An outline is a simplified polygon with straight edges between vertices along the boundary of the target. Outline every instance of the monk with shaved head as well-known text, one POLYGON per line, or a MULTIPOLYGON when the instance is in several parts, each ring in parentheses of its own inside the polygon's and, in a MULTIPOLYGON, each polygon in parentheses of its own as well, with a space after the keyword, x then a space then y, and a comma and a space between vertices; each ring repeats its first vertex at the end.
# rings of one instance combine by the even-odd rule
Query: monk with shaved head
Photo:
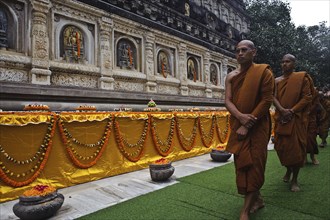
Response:
POLYGON ((306 158, 307 137, 308 117, 310 110, 310 105, 312 101, 312 95, 313 83, 309 75, 305 72, 294 72, 296 59, 292 54, 285 54, 282 59, 281 66, 283 75, 275 79, 275 87, 274 104, 276 108, 274 119, 275 119, 275 144, 274 146, 282 165, 286 167, 286 172, 283 178, 283 182, 291 182, 290 189, 292 192, 296 192, 300 190, 298 182, 298 176, 300 168, 304 165, 306 158))
POLYGON ((272 72, 267 64, 255 64, 253 60, 256 54, 256 49, 254 43, 249 40, 242 40, 236 47, 236 57, 239 67, 228 74, 226 78, 225 101, 226 107, 231 114, 230 121, 231 131, 226 150, 234 154, 234 161, 236 172, 236 182, 238 193, 244 195, 244 204, 240 214, 240 220, 244 220, 249 219, 249 213, 252 213, 265 206, 263 200, 260 194, 260 190, 264 183, 264 177, 267 155, 267 147, 271 133, 271 120, 269 110, 271 104, 273 100, 274 80, 272 72))

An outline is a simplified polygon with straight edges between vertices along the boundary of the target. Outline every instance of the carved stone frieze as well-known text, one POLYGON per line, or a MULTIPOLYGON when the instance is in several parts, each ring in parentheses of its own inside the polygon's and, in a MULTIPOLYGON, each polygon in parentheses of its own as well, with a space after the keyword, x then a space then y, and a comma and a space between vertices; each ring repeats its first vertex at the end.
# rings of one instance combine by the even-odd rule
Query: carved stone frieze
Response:
POLYGON ((28 72, 23 70, 14 69, 4 68, 0 68, 0 81, 14 82, 27 83, 29 79, 28 76, 28 72))
POLYGON ((66 73, 64 72, 59 72, 57 73, 53 73, 51 76, 51 82, 53 85, 66 86, 71 86, 89 88, 97 88, 98 86, 98 77, 96 76, 86 75, 66 73))
POLYGON ((115 90, 124 91, 140 92, 144 92, 144 84, 139 83, 135 82, 123 81, 116 80, 114 84, 114 86, 115 90))
POLYGON ((179 95, 180 93, 179 87, 178 86, 162 85, 158 85, 158 93, 163 94, 179 95))
POLYGON ((200 90, 189 88, 189 96, 204 97, 205 97, 205 94, 204 90, 200 90))

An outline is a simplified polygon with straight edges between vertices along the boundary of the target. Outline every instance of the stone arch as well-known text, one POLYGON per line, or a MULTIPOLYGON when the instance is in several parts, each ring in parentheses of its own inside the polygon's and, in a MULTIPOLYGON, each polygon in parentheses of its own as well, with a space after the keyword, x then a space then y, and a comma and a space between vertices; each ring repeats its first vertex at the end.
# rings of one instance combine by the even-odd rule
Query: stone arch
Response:
POLYGON ((0 2, 0 48, 5 48, 8 50, 13 50, 18 52, 22 52, 20 48, 19 47, 19 40, 17 37, 19 32, 18 27, 18 19, 12 8, 7 5, 3 2, 0 2))
POLYGON ((122 69, 126 69, 139 70, 139 62, 140 62, 138 54, 138 49, 137 51, 138 46, 135 40, 126 36, 121 36, 123 37, 118 38, 115 44, 116 51, 115 52, 115 58, 116 66, 121 68, 122 69))
POLYGON ((84 55, 79 63, 83 63, 94 64, 95 62, 95 47, 94 38, 92 33, 88 28, 87 26, 73 21, 65 21, 59 23, 55 30, 55 37, 54 44, 56 48, 55 49, 55 59, 61 60, 65 60, 64 53, 65 55, 64 42, 64 32, 68 27, 72 27, 76 29, 82 36, 81 35, 82 42, 79 42, 83 45, 84 49, 84 55))

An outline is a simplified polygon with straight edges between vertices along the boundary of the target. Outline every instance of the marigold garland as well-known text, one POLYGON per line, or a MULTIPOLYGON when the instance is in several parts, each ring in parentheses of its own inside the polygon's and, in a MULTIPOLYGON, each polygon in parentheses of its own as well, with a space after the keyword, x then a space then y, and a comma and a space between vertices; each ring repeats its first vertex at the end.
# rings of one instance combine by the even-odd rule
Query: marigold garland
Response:
POLYGON ((59 126, 59 130, 61 135, 62 140, 65 146, 70 158, 74 164, 75 165, 80 168, 85 169, 91 167, 96 164, 102 155, 109 140, 109 137, 111 133, 112 124, 112 120, 111 118, 107 118, 108 122, 105 128, 104 133, 100 140, 96 142, 98 143, 92 144, 88 144, 82 143, 72 136, 72 135, 64 126, 64 122, 60 118, 58 122, 59 126), (86 156, 80 156, 72 145, 72 142, 76 144, 84 147, 88 147, 92 148, 97 147, 97 149, 93 155, 85 157, 86 156), (91 160, 93 157, 94 159, 88 163, 83 163, 79 160, 91 160))
POLYGON ((119 149, 126 159, 127 158, 129 161, 136 162, 142 157, 144 150, 145 146, 145 142, 147 138, 148 133, 150 124, 148 119, 145 120, 145 123, 143 131, 137 143, 133 144, 128 143, 126 139, 123 136, 121 130, 120 132, 120 127, 118 122, 114 116, 113 115, 114 129, 116 142, 119 149), (124 148, 136 148, 137 146, 137 150, 132 153, 130 153, 124 148))
POLYGON ((167 156, 169 155, 173 148, 173 140, 175 124, 175 120, 174 116, 171 120, 170 128, 165 142, 164 142, 160 139, 156 130, 156 124, 152 116, 150 115, 148 116, 151 118, 149 118, 151 126, 151 132, 153 141, 157 151, 161 156, 167 156))
POLYGON ((202 141, 205 147, 209 148, 212 144, 214 136, 215 121, 215 116, 212 116, 212 122, 210 130, 208 134, 205 134, 203 126, 201 122, 200 117, 198 119, 199 128, 201 136, 202 141), (209 139, 208 143, 207 140, 207 139, 209 139))
POLYGON ((56 188, 52 186, 44 185, 36 185, 31 189, 24 191, 23 196, 27 197, 44 196, 45 196, 56 191, 56 188))
MULTIPOLYGON (((50 122, 48 126, 46 134, 43 140, 43 143, 38 152, 39 152, 38 157, 40 156, 39 161, 38 159, 35 166, 28 171, 20 174, 16 174, 16 178, 20 178, 24 177, 30 173, 34 174, 31 177, 24 181, 17 181, 9 177, 10 176, 14 176, 14 172, 13 172, 6 168, 6 166, 2 163, 4 162, 0 162, 1 169, 0 170, 0 178, 7 184, 13 187, 19 187, 27 185, 33 182, 40 174, 40 173, 44 168, 48 160, 52 146, 52 140, 55 130, 56 124, 55 122, 57 117, 55 113, 50 113, 50 122)), ((16 160, 8 155, 6 158, 10 157, 9 161, 15 163, 17 165, 19 160, 16 160)), ((30 158, 27 163, 29 163, 31 163, 37 159, 30 158)), ((22 165, 27 164, 26 163, 22 163, 22 161, 21 160, 19 165, 22 165)))
POLYGON ((196 141, 197 132, 198 118, 195 118, 194 121, 193 129, 192 130, 189 137, 185 137, 181 128, 179 120, 179 118, 175 113, 176 124, 176 128, 177 134, 179 141, 180 144, 183 149, 188 152, 192 150, 195 145, 196 141), (185 144, 186 143, 188 144, 185 144))
POLYGON ((226 143, 228 140, 229 134, 228 136, 229 132, 229 115, 226 115, 226 125, 225 130, 221 130, 219 127, 219 123, 217 115, 216 118, 216 132, 219 139, 220 143, 226 143))

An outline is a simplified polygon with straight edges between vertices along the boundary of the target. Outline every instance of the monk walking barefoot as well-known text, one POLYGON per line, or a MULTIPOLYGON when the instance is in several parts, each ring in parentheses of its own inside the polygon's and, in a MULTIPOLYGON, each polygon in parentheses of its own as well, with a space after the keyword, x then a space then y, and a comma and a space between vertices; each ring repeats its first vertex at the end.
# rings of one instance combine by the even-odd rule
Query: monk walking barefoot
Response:
POLYGON ((280 160, 281 164, 287 168, 287 172, 283 178, 283 182, 288 182, 292 173, 291 187, 290 190, 296 192, 300 190, 298 183, 298 176, 300 168, 305 164, 306 159, 307 137, 308 133, 307 131, 309 120, 308 120, 312 98, 313 88, 314 88, 312 80, 306 72, 293 72, 295 67, 295 56, 288 54, 283 57, 281 65, 283 73, 283 75, 275 79, 275 87, 274 104, 276 108, 274 117, 275 121, 275 143, 274 147, 280 160))
POLYGON ((251 211, 254 212, 264 206, 264 202, 261 199, 260 190, 264 183, 264 175, 267 156, 267 147, 271 133, 271 121, 269 109, 273 99, 274 81, 273 75, 268 65, 264 64, 257 64, 253 63, 253 59, 256 54, 256 49, 252 41, 246 40, 239 42, 236 48, 236 60, 240 64, 239 68, 233 71, 227 75, 226 80, 225 101, 226 107, 231 114, 230 121, 230 127, 231 131, 227 146, 227 150, 234 154, 234 161, 236 172, 236 182, 238 193, 244 195, 244 204, 240 213, 240 220, 247 220, 251 211))

